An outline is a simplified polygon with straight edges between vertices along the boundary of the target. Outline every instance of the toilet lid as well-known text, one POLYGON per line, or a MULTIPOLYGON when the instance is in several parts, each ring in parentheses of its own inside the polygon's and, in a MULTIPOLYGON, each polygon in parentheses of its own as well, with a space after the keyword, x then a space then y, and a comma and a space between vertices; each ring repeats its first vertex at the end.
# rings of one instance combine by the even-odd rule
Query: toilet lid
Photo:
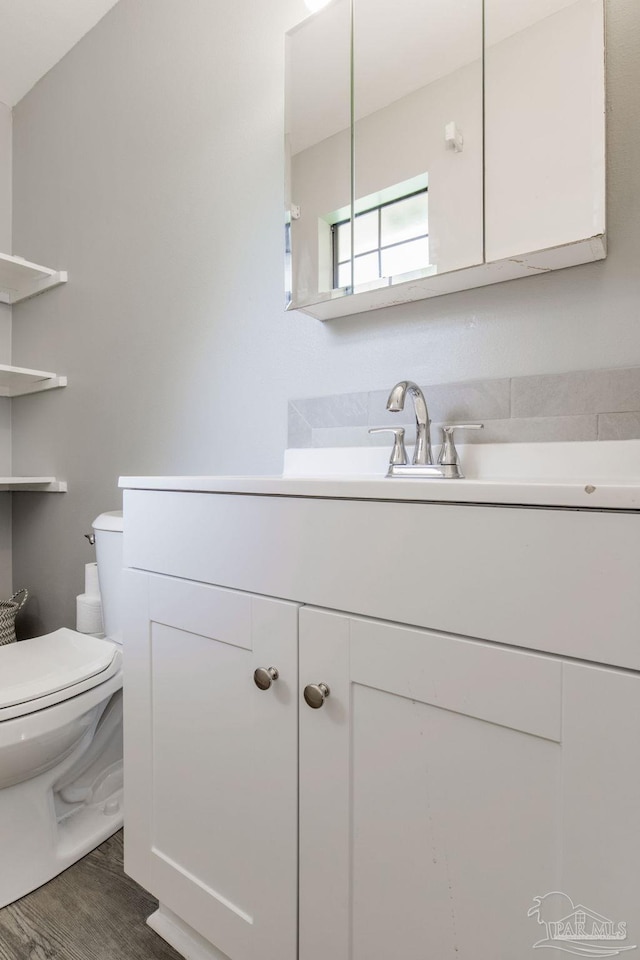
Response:
POLYGON ((0 647, 0 709, 31 701, 75 685, 108 669, 116 655, 117 649, 111 642, 62 628, 53 633, 0 647))

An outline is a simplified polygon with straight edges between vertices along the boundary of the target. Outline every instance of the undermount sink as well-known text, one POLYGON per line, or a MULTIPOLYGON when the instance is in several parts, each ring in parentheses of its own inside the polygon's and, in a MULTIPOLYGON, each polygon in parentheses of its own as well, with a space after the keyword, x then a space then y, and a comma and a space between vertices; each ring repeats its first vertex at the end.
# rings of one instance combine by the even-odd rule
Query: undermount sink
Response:
POLYGON ((459 452, 466 478, 452 480, 440 479, 386 478, 388 451, 385 447, 288 449, 285 454, 283 475, 279 476, 224 476, 122 477, 119 486, 131 488, 280 496, 490 504, 601 509, 640 510, 640 440, 596 442, 573 442, 459 445, 459 452))

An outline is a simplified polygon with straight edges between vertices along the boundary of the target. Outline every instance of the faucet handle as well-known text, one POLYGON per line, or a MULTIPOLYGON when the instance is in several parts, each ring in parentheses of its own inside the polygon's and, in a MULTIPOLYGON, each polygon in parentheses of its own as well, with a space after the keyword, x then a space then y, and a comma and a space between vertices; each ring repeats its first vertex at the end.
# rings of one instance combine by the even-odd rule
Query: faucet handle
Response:
POLYGON ((368 429, 369 434, 386 433, 392 433, 394 436, 394 442, 389 461, 390 465, 407 465, 407 455, 404 441, 405 431, 405 427, 379 427, 368 429))
MULTIPOLYGON (((483 429, 484 424, 480 423, 473 423, 469 424, 444 424, 441 428, 443 437, 442 440, 442 445, 438 456, 437 463, 446 466, 458 467, 459 461, 458 454, 454 442, 454 431, 462 429, 483 429)), ((462 478, 462 474, 458 472, 458 475, 462 478)))

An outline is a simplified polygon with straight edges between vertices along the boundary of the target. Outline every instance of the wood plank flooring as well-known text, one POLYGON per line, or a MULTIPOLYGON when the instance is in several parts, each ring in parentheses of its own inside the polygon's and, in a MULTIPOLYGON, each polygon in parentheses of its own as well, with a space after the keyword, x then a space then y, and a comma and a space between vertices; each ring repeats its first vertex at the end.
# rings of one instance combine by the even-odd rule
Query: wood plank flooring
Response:
POLYGON ((146 925, 145 920, 157 907, 156 900, 123 873, 123 840, 121 831, 83 859, 44 886, 17 902, 0 910, 0 960, 182 960, 177 953, 146 925))

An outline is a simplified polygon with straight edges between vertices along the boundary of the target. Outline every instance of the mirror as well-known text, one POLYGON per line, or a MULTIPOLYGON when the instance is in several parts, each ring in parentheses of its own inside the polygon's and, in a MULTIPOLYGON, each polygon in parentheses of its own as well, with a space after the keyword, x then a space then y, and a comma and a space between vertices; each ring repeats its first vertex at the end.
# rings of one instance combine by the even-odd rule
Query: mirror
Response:
POLYGON ((483 262, 482 207, 482 0, 354 0, 354 154, 355 158, 354 227, 354 290, 405 282, 409 277, 430 276, 483 262), (458 142, 446 139, 447 127, 458 142))
POLYGON ((483 262, 482 185, 482 0, 335 0, 329 7, 304 21, 287 35, 287 85, 286 112, 290 269, 290 307, 296 308, 434 275, 483 262))
POLYGON ((485 46, 486 242, 486 261, 495 261, 603 235, 605 227, 604 48, 604 12, 601 0, 485 0, 485 46))
POLYGON ((285 155, 288 174, 286 178, 287 207, 288 299, 292 308, 345 295, 347 291, 335 288, 333 279, 332 222, 351 219, 351 0, 335 0, 332 4, 304 21, 286 35, 285 155))
POLYGON ((604 5, 602 0, 336 0, 287 34, 286 136, 287 168, 288 307, 325 319, 472 288, 598 260, 605 256, 605 195, 604 5))

